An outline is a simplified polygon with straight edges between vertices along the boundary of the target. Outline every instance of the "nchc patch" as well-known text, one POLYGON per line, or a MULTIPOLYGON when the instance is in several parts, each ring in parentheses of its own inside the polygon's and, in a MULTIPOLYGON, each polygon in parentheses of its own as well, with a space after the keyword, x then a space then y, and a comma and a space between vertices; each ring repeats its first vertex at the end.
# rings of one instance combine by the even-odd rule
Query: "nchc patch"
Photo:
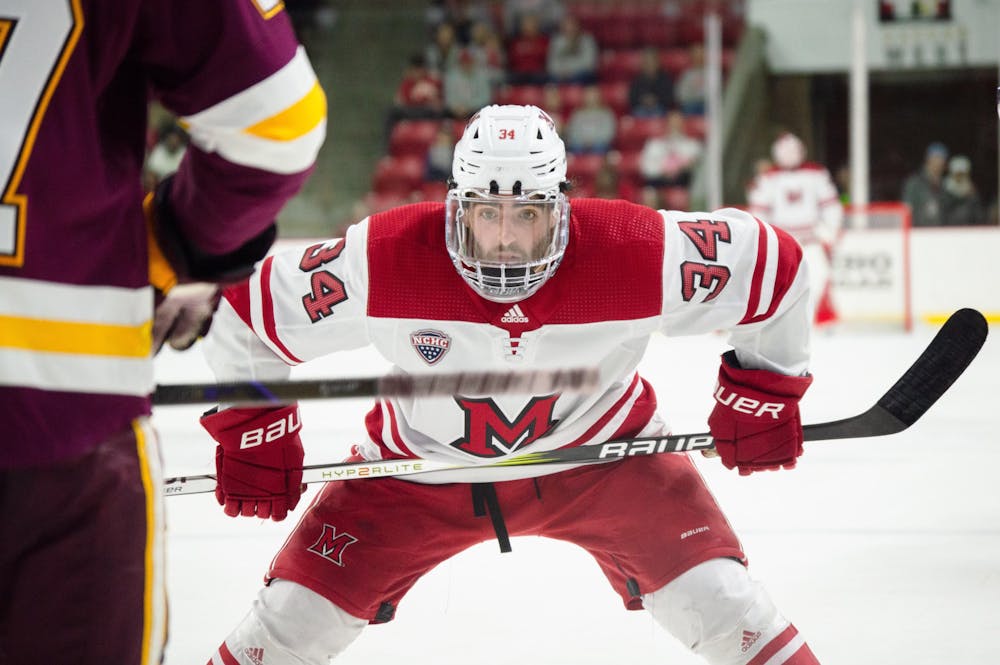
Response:
POLYGON ((429 365, 436 364, 445 354, 449 350, 451 343, 451 338, 442 332, 431 329, 425 329, 411 333, 410 338, 411 343, 414 348, 429 365))

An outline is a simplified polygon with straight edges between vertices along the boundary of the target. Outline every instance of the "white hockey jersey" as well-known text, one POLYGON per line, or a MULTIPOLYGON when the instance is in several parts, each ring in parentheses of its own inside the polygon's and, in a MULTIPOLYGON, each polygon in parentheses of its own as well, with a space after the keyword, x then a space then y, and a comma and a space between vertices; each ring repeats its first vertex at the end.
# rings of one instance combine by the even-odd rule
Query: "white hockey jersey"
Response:
POLYGON ((819 164, 807 162, 794 169, 772 168, 754 178, 747 192, 750 213, 788 232, 802 244, 819 243, 831 244, 836 238, 843 223, 844 211, 828 169, 819 164))
MULTIPOLYGON (((583 394, 515 395, 466 395, 378 400, 366 419, 369 440, 359 447, 366 459, 423 458, 470 464, 495 462, 507 455, 598 443, 614 438, 662 434, 653 390, 635 371, 652 334, 687 335, 728 329, 742 365, 797 375, 806 372, 810 323, 806 306, 807 282, 799 245, 789 236, 735 208, 709 213, 660 212, 623 201, 574 199, 567 252, 555 274, 535 295, 514 304, 483 300, 457 273, 445 248, 443 203, 419 203, 376 214, 349 228, 344 238, 267 257, 247 283, 228 290, 204 347, 219 381, 287 378, 290 367, 333 352, 371 345, 400 372, 414 374, 598 367, 602 381, 595 391, 583 394)), ((419 482, 478 482, 544 475, 567 467, 525 466, 412 477, 419 482)))

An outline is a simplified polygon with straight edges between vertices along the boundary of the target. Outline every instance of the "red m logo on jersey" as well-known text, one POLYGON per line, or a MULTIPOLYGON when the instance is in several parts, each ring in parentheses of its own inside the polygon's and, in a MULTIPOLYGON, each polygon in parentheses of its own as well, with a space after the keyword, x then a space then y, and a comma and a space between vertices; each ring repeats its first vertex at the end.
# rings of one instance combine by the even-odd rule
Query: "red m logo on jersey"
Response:
POLYGON ((322 534, 314 544, 306 549, 315 553, 339 566, 344 567, 342 559, 344 551, 348 546, 358 541, 358 539, 347 533, 337 533, 336 527, 328 524, 324 524, 322 534))
POLYGON ((465 436, 454 441, 450 445, 478 457, 496 457, 508 454, 535 441, 558 423, 552 420, 553 406, 560 395, 533 397, 513 422, 508 420, 494 401, 490 398, 475 399, 467 398, 456 398, 456 401, 466 414, 465 436))

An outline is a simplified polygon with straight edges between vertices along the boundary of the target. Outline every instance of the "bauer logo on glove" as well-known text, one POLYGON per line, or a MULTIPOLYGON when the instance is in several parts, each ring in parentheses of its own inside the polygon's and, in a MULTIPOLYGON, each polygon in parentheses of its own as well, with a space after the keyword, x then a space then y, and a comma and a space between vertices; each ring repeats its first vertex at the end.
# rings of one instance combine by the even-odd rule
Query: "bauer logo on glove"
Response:
POLYGON ((730 469, 737 468, 742 476, 755 471, 794 467, 797 459, 803 452, 803 436, 798 403, 812 381, 812 376, 788 376, 761 369, 745 369, 741 367, 733 350, 723 354, 715 397, 716 403, 708 421, 711 433, 715 439, 715 448, 724 465, 730 469))
POLYGON ((281 418, 265 426, 244 431, 240 440, 240 449, 245 449, 255 447, 267 442, 275 441, 295 432, 301 428, 301 420, 296 409, 287 412, 287 416, 281 418))
POLYGON ((762 402, 753 398, 740 395, 732 390, 726 396, 726 388, 718 383, 715 395, 715 400, 722 405, 730 407, 735 411, 752 415, 759 418, 768 413, 772 418, 777 419, 785 404, 780 402, 762 402))

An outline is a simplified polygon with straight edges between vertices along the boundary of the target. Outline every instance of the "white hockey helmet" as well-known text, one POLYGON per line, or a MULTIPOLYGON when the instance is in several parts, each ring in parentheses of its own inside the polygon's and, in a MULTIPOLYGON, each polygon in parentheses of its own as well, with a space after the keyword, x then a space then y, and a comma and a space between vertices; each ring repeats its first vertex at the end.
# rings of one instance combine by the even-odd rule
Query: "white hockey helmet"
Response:
POLYGON ((446 242, 449 253, 460 275, 483 297, 498 302, 514 302, 530 296, 555 272, 566 248, 569 232, 569 204, 565 195, 567 162, 565 147, 550 116, 535 106, 493 105, 483 108, 470 119, 454 151, 452 177, 446 203, 446 242))
POLYGON ((799 167, 804 161, 807 153, 805 145, 798 137, 793 134, 787 132, 780 135, 775 141, 771 149, 772 158, 774 162, 779 168, 788 169, 794 169, 799 167))

